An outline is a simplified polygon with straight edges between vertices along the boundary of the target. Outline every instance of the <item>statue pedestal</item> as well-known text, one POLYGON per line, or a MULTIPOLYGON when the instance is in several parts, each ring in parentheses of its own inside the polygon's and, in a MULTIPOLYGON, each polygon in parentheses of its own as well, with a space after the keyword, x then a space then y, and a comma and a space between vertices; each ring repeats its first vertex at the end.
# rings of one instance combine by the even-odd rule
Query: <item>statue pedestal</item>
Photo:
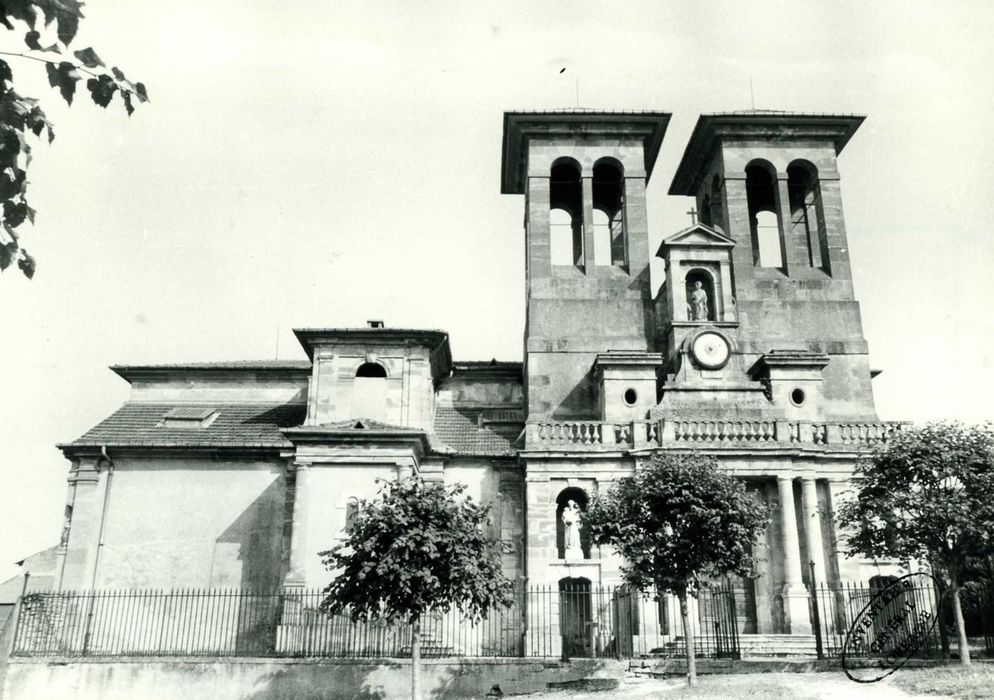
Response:
POLYGON ((584 558, 583 551, 579 546, 574 548, 568 548, 564 550, 564 559, 568 561, 583 560, 584 558))

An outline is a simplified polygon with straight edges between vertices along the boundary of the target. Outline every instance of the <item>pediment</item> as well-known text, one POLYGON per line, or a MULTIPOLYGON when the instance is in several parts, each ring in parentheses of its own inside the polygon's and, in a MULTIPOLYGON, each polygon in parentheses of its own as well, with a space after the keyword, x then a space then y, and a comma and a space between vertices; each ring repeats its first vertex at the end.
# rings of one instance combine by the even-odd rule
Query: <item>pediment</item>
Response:
POLYGON ((697 223, 667 237, 661 242, 660 255, 665 248, 672 247, 725 248, 730 248, 735 245, 735 241, 709 226, 697 223))

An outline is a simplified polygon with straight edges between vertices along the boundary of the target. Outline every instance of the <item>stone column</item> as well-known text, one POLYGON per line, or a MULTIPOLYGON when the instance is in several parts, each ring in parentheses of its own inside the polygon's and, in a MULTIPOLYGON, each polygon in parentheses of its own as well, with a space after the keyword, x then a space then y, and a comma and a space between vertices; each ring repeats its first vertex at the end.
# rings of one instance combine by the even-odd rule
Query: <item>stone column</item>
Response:
POLYGON ((788 271, 795 270, 805 266, 806 255, 803 249, 805 242, 797 240, 799 236, 795 233, 792 221, 792 214, 789 197, 788 183, 786 174, 778 174, 777 183, 780 209, 783 262, 783 268, 788 271))
POLYGON ((806 543, 810 559, 814 562, 814 586, 824 585, 828 578, 825 566, 824 550, 821 523, 821 516, 818 505, 816 482, 813 476, 804 476, 802 480, 802 498, 805 529, 806 543))
POLYGON ((582 181, 582 256, 580 264, 587 275, 594 274, 596 266, 594 246, 593 213, 592 174, 583 174, 582 181))
POLYGON ((307 512, 309 493, 310 465, 297 463, 295 467, 295 482, 290 549, 289 571, 285 581, 285 586, 291 588, 302 589, 306 587, 307 577, 307 546, 306 542, 307 518, 307 512))
POLYGON ((785 564, 785 583, 782 595, 786 631, 793 634, 810 634, 811 630, 807 591, 803 585, 797 524, 795 511, 792 475, 778 475, 777 479, 779 492, 785 564))

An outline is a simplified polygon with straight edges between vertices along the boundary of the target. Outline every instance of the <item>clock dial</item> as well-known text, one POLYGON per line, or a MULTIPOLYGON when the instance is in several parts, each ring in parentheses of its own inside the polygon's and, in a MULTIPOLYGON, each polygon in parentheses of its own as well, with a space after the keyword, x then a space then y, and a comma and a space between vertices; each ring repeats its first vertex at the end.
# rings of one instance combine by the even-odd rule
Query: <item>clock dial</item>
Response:
POLYGON ((695 360, 703 367, 709 369, 717 369, 723 366, 728 360, 730 353, 728 341, 720 334, 713 332, 705 332, 698 335, 693 341, 692 350, 695 360))

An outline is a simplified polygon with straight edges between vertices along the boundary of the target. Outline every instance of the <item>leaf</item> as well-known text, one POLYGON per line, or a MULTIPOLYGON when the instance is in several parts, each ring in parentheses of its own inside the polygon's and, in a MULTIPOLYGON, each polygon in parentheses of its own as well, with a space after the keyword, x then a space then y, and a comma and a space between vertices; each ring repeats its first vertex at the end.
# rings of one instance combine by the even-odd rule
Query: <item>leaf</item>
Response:
POLYGON ((45 17, 46 26, 54 20, 57 24, 58 39, 67 47, 75 37, 78 30, 79 20, 83 18, 82 9, 82 3, 77 0, 34 0, 35 4, 41 9, 45 17))
POLYGON ((87 87, 95 104, 105 108, 108 106, 114 94, 118 87, 114 81, 110 76, 104 74, 96 78, 90 78, 87 82, 87 87))
POLYGON ((10 200, 3 201, 3 222, 12 227, 17 227, 23 223, 27 215, 27 206, 23 201, 19 202, 14 202, 10 200))
POLYGON ((79 73, 74 64, 67 62, 60 62, 59 64, 47 63, 46 68, 50 85, 58 88, 62 97, 66 100, 67 104, 71 105, 76 89, 76 84, 81 78, 79 73))
POLYGON ((128 117, 134 112, 134 109, 131 98, 131 93, 127 91, 122 91, 121 95, 124 102, 128 117))
POLYGON ((27 253, 24 249, 21 249, 21 256, 18 262, 18 267, 28 279, 33 278, 36 268, 36 263, 33 257, 27 253))
POLYGON ((149 101, 149 99, 144 84, 140 82, 135 84, 135 89, 140 101, 144 103, 149 101))
POLYGON ((104 64, 91 46, 74 52, 74 56, 82 63, 89 68, 93 68, 104 67, 104 64))
POLYGON ((27 33, 24 38, 26 44, 30 49, 37 50, 42 50, 39 41, 41 35, 40 32, 32 30, 27 33))
POLYGON ((13 29, 13 27, 7 22, 7 18, 23 21, 31 27, 34 28, 37 18, 37 11, 34 3, 29 0, 3 0, 2 7, 4 18, 4 23, 8 28, 13 29))
POLYGON ((34 105, 28 113, 25 120, 26 125, 31 129, 35 136, 40 136, 42 132, 47 129, 49 133, 49 144, 54 140, 54 134, 51 123, 47 118, 40 106, 34 105))
POLYGON ((5 270, 11 263, 18 248, 17 244, 14 242, 10 242, 6 243, 0 243, 0 271, 5 270))
POLYGON ((10 82, 12 81, 12 73, 8 64, 4 61, 0 59, 0 79, 10 82))

